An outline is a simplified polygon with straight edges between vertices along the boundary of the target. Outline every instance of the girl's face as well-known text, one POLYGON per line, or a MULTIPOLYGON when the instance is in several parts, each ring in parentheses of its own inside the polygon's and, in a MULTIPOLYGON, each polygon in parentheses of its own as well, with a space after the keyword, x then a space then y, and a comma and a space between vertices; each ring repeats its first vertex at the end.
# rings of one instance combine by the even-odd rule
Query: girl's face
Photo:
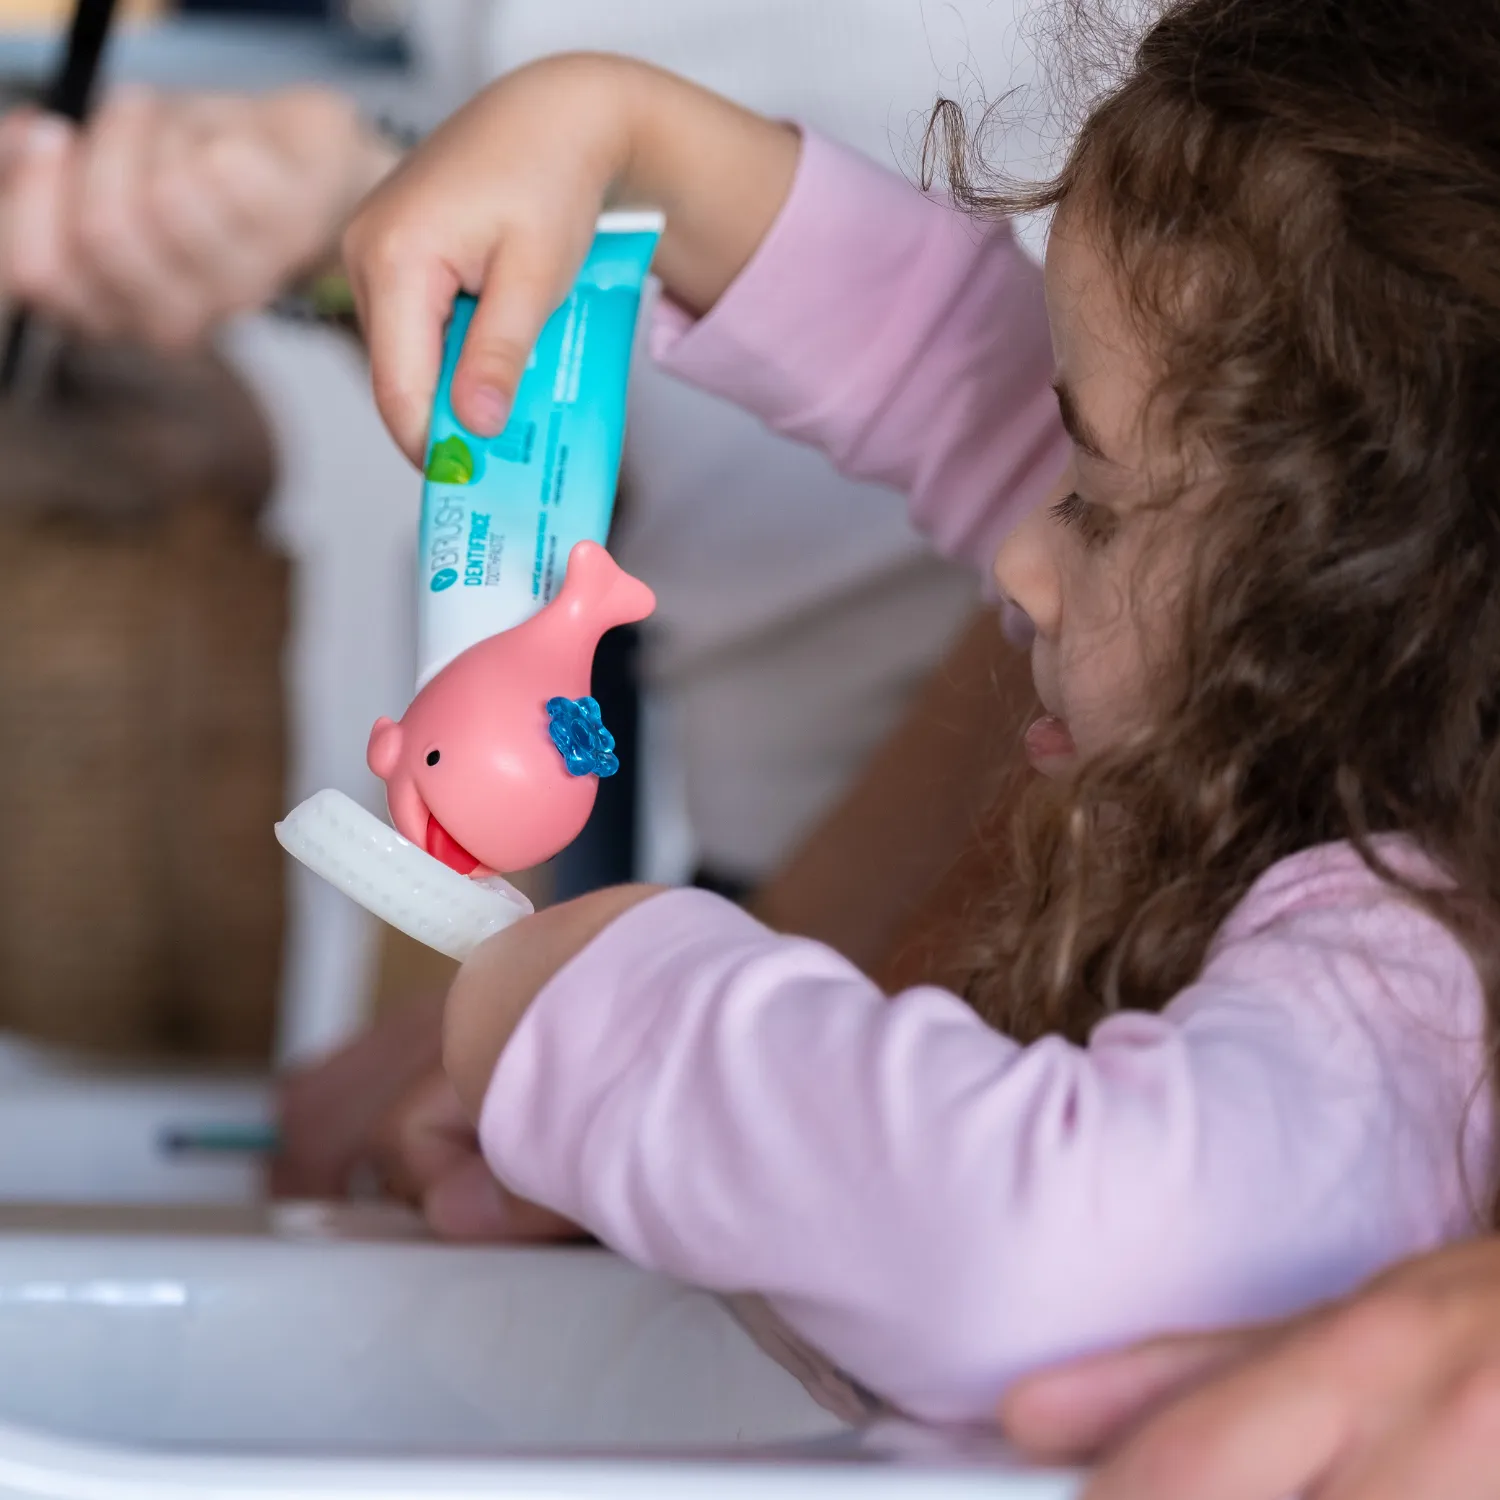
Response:
POLYGON ((1046 257, 1046 294, 1054 348, 1057 397, 1072 446, 1071 462, 1046 502, 1008 537, 995 562, 995 576, 1006 599, 1027 616, 1034 631, 1031 650, 1034 681, 1045 712, 1025 736, 1028 755, 1037 769, 1056 776, 1145 726, 1147 665, 1152 649, 1170 629, 1173 565, 1184 555, 1174 509, 1151 508, 1152 468, 1165 456, 1155 452, 1141 421, 1153 377, 1150 362, 1133 333, 1107 267, 1073 216, 1059 212, 1046 257))

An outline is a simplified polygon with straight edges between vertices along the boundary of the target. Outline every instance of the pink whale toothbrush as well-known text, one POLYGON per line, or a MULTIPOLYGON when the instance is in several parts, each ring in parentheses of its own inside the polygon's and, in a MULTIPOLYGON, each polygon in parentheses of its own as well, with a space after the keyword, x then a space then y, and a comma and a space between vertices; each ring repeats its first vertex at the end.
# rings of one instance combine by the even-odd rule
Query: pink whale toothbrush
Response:
POLYGON ((601 544, 609 522, 623 436, 624 399, 641 289, 660 228, 657 215, 606 215, 574 291, 545 328, 503 434, 486 442, 459 427, 448 394, 473 302, 459 300, 434 408, 421 540, 421 686, 401 720, 379 719, 368 737, 368 767, 386 784, 390 825, 335 790, 324 790, 295 808, 275 831, 287 851, 389 923, 458 960, 532 908, 503 876, 545 862, 579 836, 592 810, 600 778, 618 771, 614 743, 588 690, 594 653, 607 630, 644 619, 656 606, 651 589, 619 568, 601 544))

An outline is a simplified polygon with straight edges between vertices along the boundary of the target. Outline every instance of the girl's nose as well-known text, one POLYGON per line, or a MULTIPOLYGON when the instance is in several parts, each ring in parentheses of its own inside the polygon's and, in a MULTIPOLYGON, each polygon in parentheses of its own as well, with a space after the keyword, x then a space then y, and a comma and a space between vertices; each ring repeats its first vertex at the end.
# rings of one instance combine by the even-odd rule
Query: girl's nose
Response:
POLYGON ((1046 637, 1056 633, 1061 621, 1061 590, 1049 543, 1051 529, 1045 503, 1010 533, 1001 547, 994 564, 994 577, 1005 600, 1005 626, 1007 635, 1014 640, 1028 640, 1032 633, 1046 637))

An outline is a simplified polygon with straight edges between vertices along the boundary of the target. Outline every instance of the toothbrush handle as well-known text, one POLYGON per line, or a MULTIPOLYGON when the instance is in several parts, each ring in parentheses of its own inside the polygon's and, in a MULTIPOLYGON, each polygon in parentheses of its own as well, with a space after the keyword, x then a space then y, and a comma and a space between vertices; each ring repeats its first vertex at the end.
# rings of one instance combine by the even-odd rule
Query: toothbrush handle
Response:
MULTIPOLYGON (((117 0, 77 0, 62 64, 53 78, 45 97, 45 108, 76 123, 85 117, 93 93, 104 48, 110 31, 117 0)), ((19 308, 10 319, 3 352, 0 356, 0 390, 11 390, 19 373, 31 317, 25 308, 19 308)))
POLYGON ((111 27, 117 0, 78 0, 74 12, 63 62, 53 79, 46 98, 46 109, 76 123, 85 117, 92 97, 103 52, 111 27))

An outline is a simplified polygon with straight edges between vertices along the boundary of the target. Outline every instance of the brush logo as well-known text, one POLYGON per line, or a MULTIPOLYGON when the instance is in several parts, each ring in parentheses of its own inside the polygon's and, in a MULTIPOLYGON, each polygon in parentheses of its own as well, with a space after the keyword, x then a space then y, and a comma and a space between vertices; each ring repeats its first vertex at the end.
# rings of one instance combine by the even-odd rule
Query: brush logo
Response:
POLYGON ((441 592, 453 586, 458 580, 457 570, 450 568, 444 568, 434 573, 431 579, 430 586, 432 592, 441 592))

